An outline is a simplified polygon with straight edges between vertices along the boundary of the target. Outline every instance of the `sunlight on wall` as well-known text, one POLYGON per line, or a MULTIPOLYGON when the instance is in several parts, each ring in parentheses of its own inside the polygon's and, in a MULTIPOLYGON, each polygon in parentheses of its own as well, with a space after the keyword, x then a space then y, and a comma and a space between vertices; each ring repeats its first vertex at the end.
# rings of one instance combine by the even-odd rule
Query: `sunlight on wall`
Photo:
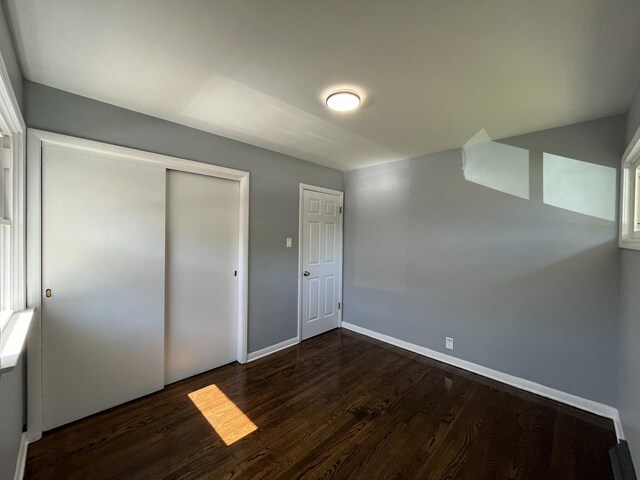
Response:
POLYGON ((615 222, 616 184, 616 169, 547 153, 543 154, 543 200, 545 204, 615 222))
MULTIPOLYGON (((0 336, 0 350, 2 353, 2 358, 0 361, 0 367, 4 367, 3 360, 9 363, 16 361, 23 347, 23 342, 26 337, 31 321, 32 312, 28 311, 17 314, 17 320, 14 316, 13 326, 10 330, 8 327, 0 336)), ((7 317, 7 319, 11 317, 11 311, 1 313, 4 313, 0 319, 0 324, 7 323, 3 317, 7 317)))
POLYGON ((211 385, 194 392, 189 393, 188 396, 227 446, 231 445, 242 438, 259 429, 216 385, 211 385))
POLYGON ((463 172, 466 180, 495 190, 529 200, 529 152, 524 149, 490 141, 482 129, 472 140, 463 146, 463 172))
MULTIPOLYGON (((361 162, 385 162, 406 157, 337 125, 260 91, 222 75, 214 73, 184 108, 180 114, 199 124, 204 130, 211 130, 224 136, 297 156, 308 160, 310 155, 316 159, 330 159, 348 161, 350 168, 357 168, 361 162)), ((335 167, 342 166, 336 162, 335 167)))

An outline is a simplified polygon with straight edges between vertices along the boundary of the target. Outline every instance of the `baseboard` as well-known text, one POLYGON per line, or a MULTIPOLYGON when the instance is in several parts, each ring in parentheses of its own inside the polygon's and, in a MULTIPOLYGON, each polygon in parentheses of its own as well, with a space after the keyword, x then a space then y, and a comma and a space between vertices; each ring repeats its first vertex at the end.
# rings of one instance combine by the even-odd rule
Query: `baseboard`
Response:
POLYGON ((298 339, 299 338, 295 337, 276 344, 248 354, 247 358, 247 362, 251 362, 261 358, 292 346, 298 344, 298 339))
POLYGON ((28 441, 27 434, 23 432, 21 439, 20 447, 16 464, 16 468, 14 478, 14 480, 22 480, 24 476, 26 461, 27 457, 28 441))
POLYGON ((495 370, 433 350, 358 326, 344 321, 341 327, 404 349, 480 375, 570 406, 611 419, 614 423, 618 439, 624 439, 618 410, 614 407, 597 402, 564 392, 518 377, 495 370))
POLYGON ((622 423, 619 413, 619 412, 616 408, 615 416, 614 414, 613 420, 618 440, 625 440, 625 438, 623 430, 622 423))

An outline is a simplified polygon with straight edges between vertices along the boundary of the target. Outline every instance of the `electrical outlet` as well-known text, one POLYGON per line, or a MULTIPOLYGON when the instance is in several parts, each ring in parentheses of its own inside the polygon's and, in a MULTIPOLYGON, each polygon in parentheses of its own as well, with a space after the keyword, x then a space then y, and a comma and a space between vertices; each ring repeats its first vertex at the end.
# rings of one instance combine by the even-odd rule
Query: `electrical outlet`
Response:
POLYGON ((449 349, 453 350, 454 348, 454 341, 452 337, 446 337, 446 342, 445 344, 447 349, 449 349))
POLYGON ((286 246, 287 248, 291 248, 292 246, 292 239, 293 238, 290 237, 286 238, 286 246))

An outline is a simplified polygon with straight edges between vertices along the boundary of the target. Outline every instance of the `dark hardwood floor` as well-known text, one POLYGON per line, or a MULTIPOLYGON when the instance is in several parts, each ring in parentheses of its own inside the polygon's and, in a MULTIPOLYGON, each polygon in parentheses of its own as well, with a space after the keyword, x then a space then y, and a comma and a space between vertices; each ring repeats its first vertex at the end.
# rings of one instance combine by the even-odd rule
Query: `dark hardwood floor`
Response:
POLYGON ((199 478, 222 479, 293 478, 378 479, 389 478, 418 479, 473 479, 600 480, 612 478, 607 451, 616 441, 612 421, 589 414, 344 330, 335 330, 247 365, 232 364, 172 385, 162 391, 45 434, 43 439, 29 447, 25 479, 166 479, 199 478))

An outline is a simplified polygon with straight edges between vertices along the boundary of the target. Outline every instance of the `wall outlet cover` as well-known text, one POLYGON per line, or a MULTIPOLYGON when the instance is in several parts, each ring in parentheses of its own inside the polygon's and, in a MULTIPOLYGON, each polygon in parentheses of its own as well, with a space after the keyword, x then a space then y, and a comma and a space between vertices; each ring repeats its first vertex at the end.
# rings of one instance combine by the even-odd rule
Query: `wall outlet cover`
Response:
POLYGON ((452 337, 446 337, 446 341, 445 344, 447 349, 449 349, 453 350, 454 346, 454 341, 452 337))

